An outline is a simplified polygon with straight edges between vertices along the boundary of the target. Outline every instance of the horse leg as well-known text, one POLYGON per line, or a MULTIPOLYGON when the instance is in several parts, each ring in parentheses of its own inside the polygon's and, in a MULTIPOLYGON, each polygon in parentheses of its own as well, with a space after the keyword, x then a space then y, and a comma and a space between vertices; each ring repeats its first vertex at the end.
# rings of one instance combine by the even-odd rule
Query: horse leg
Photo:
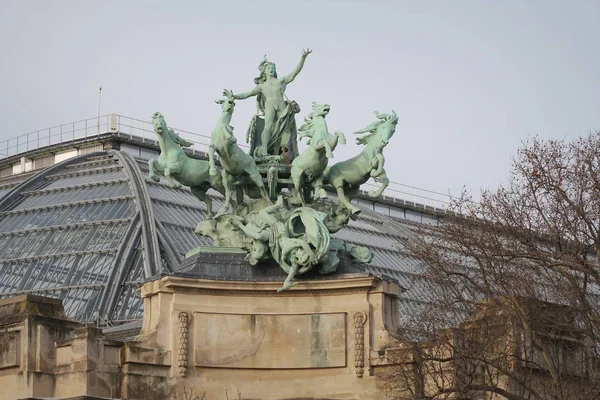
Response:
POLYGON ((324 176, 325 175, 321 174, 314 178, 312 185, 314 188, 314 193, 313 197, 314 201, 320 200, 321 199, 325 199, 328 197, 327 194, 323 188, 323 182, 324 176))
MULTIPOLYGON (((175 174, 178 175, 180 174, 183 168, 183 163, 181 162, 177 162, 171 166, 170 171, 171 175, 175 174)), ((174 178, 174 188, 179 189, 182 185, 182 184, 174 178)))
POLYGON ((165 177, 168 181, 171 187, 177 189, 181 187, 181 183, 173 179, 172 174, 177 174, 181 171, 182 167, 181 163, 179 162, 172 162, 165 167, 164 172, 165 177))
POLYGON ((340 131, 336 131, 334 136, 329 138, 329 144, 332 151, 334 151, 336 148, 338 144, 346 144, 346 139, 344 134, 340 131))
POLYGON ((385 171, 382 167, 382 171, 380 175, 379 173, 379 177, 382 183, 378 190, 376 191, 373 190, 368 193, 370 197, 376 198, 380 196, 382 194, 389 184, 389 179, 385 171))
POLYGON ((164 172, 160 166, 160 164, 157 159, 151 159, 148 161, 149 171, 149 176, 153 181, 158 182, 160 181, 160 176, 157 175, 157 172, 161 174, 165 173, 164 172))
POLYGON ((232 195, 233 175, 229 174, 226 170, 222 170, 222 176, 223 184, 225 188, 225 199, 224 204, 221 208, 217 214, 217 216, 224 214, 226 214, 228 210, 228 206, 230 205, 232 195))
POLYGON ((332 148, 331 145, 327 139, 326 137, 322 142, 325 148, 327 158, 333 158, 332 148))
POLYGON ((175 185, 174 181, 171 176, 170 166, 169 168, 168 164, 164 169, 164 175, 167 180, 171 188, 175 187, 175 185))
POLYGON ((350 211, 352 216, 358 215, 361 211, 359 208, 351 204, 350 200, 346 197, 346 195, 343 184, 342 186, 336 186, 336 189, 338 196, 339 201, 350 211))
POLYGON ((206 181, 208 182, 209 186, 224 196, 225 196, 225 187, 224 185, 222 171, 217 170, 218 174, 214 176, 210 175, 206 177, 206 181))
POLYGON ((262 197, 267 201, 269 205, 272 205, 272 202, 267 192, 258 169, 254 165, 249 168, 245 169, 245 171, 249 176, 253 183, 258 187, 262 197))
POLYGON ((293 200, 294 204, 301 204, 306 207, 306 205, 304 194, 302 191, 302 172, 303 172, 301 168, 297 168, 293 165, 290 173, 292 181, 294 186, 293 195, 293 200))
POLYGON ((346 144, 346 138, 343 132, 340 131, 336 131, 335 133, 336 145, 337 147, 337 144, 342 144, 342 145, 346 144))
POLYGON ((382 154, 377 154, 373 160, 372 163, 372 168, 373 168, 370 173, 371 178, 372 177, 378 177, 382 174, 383 170, 384 162, 384 158, 382 154))
POLYGON ((214 176, 218 174, 215 164, 214 155, 215 149, 211 142, 208 150, 209 162, 209 175, 214 176))
POLYGON ((207 194, 205 189, 201 187, 196 186, 190 187, 191 193, 201 201, 205 202, 206 206, 206 218, 204 219, 210 219, 213 217, 212 208, 212 201, 211 197, 207 194))

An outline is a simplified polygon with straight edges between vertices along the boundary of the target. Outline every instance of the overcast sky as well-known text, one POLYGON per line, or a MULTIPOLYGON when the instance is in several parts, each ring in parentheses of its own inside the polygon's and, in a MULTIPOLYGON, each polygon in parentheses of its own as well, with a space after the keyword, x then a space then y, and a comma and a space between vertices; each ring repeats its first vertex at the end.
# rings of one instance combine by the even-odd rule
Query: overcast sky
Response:
MULTIPOLYGON (((171 126, 209 135, 221 110, 214 102, 226 87, 236 92, 251 90, 263 53, 276 62, 279 75, 288 74, 297 63, 303 48, 313 48, 301 73, 285 92, 302 107, 298 122, 309 112, 312 100, 330 104, 329 128, 350 134, 374 121, 373 112, 396 110, 400 117, 395 135, 385 151, 388 174, 393 181, 445 193, 458 193, 464 185, 477 194, 482 187, 492 189, 507 178, 511 155, 527 137, 572 138, 600 129, 600 1, 415 1, 384 0, 248 1, 50 1, 0 0, 0 84, 2 128, 0 141, 32 131, 97 115, 99 86, 103 86, 101 114, 115 113, 149 121, 154 111, 161 111, 171 126)), ((238 101, 233 122, 241 142, 255 108, 255 100, 238 101)), ((337 160, 359 153, 360 149, 351 139, 335 156, 337 160)))

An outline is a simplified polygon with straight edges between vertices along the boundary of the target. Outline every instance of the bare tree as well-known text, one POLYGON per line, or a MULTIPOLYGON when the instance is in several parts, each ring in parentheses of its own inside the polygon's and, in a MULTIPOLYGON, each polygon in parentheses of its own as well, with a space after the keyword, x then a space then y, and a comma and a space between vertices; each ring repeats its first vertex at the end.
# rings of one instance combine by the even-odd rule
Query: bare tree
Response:
POLYGON ((418 279, 425 279, 433 296, 421 305, 421 311, 405 324, 406 348, 387 352, 397 366, 388 370, 386 380, 393 393, 398 393, 398 398, 424 398, 573 400, 600 398, 600 388, 597 368, 600 320, 600 132, 572 141, 544 140, 535 138, 524 144, 513 160, 508 184, 493 192, 485 191, 477 203, 464 193, 437 227, 422 228, 418 239, 408 242, 408 255, 421 261, 423 270, 418 279), (401 397, 402 390, 411 397, 401 397))
MULTIPOLYGON (((196 394, 193 386, 184 386, 178 391, 174 391, 169 398, 171 400, 206 400, 206 392, 203 392, 201 396, 196 394)), ((237 399, 242 400, 242 394, 240 390, 237 390, 237 399)), ((225 396, 226 400, 230 400, 228 390, 225 390, 225 396)))
POLYGON ((180 392, 175 392, 169 397, 173 400, 205 400, 206 398, 206 392, 203 392, 202 396, 196 395, 194 392, 194 388, 190 386, 183 386, 182 391, 180 392))

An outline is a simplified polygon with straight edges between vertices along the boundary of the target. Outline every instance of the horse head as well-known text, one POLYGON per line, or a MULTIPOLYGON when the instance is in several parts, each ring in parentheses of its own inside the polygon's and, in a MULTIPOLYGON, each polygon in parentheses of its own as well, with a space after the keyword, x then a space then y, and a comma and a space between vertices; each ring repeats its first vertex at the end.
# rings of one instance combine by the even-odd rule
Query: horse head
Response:
POLYGON ((387 145, 387 143, 394 133, 399 119, 395 111, 393 110, 388 114, 380 114, 376 112, 376 117, 382 120, 382 124, 378 127, 382 140, 385 140, 387 145))
POLYGON ((225 113, 232 114, 234 110, 235 106, 235 102, 233 98, 226 97, 223 99, 217 100, 215 101, 216 103, 221 105, 222 107, 222 112, 225 113))
POLYGON ((390 114, 387 114, 383 124, 379 129, 382 142, 382 148, 386 146, 391 138, 395 132, 398 121, 398 116, 393 109, 390 114))
POLYGON ((381 114, 375 110, 375 115, 379 120, 372 124, 363 131, 360 131, 365 132, 367 128, 369 133, 356 139, 356 144, 373 144, 378 148, 382 148, 386 146, 395 132, 396 127, 399 118, 393 109, 390 114, 381 114))
POLYGON ((160 136, 169 131, 168 130, 167 125, 165 121, 164 116, 159 112, 155 112, 152 117, 152 122, 154 129, 155 132, 160 136))
POLYGON ((190 147, 193 143, 186 140, 182 138, 172 129, 168 128, 164 116, 159 112, 153 113, 152 122, 156 134, 165 139, 169 139, 181 147, 190 147))
MULTIPOLYGON (((313 137, 315 133, 315 128, 314 123, 315 119, 320 117, 325 118, 330 110, 330 105, 326 104, 320 104, 316 102, 312 102, 312 110, 310 114, 305 118, 305 122, 299 129, 301 137, 313 137)), ((323 133, 322 131, 318 133, 323 133)))
POLYGON ((330 105, 326 104, 320 104, 316 102, 312 102, 312 111, 308 118, 323 117, 324 117, 329 113, 330 109, 330 105))

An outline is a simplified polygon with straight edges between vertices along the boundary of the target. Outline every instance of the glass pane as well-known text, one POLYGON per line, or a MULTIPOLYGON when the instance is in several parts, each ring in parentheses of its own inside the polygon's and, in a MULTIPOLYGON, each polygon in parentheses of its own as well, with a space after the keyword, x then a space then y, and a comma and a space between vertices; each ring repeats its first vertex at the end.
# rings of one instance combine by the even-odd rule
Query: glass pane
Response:
POLYGON ((40 194, 27 196, 15 209, 21 209, 60 204, 66 204, 81 201, 124 196, 131 195, 131 191, 126 183, 120 183, 122 184, 104 185, 86 187, 47 193, 41 192, 40 194))
POLYGON ((110 181, 110 180, 125 179, 126 178, 125 174, 121 171, 112 171, 110 172, 99 173, 91 174, 85 174, 77 176, 63 177, 58 179, 50 180, 50 184, 45 187, 47 188, 54 188, 65 187, 87 183, 93 182, 110 181))
POLYGON ((128 218, 133 217, 134 211, 133 201, 129 200, 122 200, 91 204, 76 205, 57 208, 45 209, 39 209, 31 212, 23 213, 10 213, 0 217, 0 232, 6 232, 44 227, 71 224, 76 224, 81 222, 128 218))

